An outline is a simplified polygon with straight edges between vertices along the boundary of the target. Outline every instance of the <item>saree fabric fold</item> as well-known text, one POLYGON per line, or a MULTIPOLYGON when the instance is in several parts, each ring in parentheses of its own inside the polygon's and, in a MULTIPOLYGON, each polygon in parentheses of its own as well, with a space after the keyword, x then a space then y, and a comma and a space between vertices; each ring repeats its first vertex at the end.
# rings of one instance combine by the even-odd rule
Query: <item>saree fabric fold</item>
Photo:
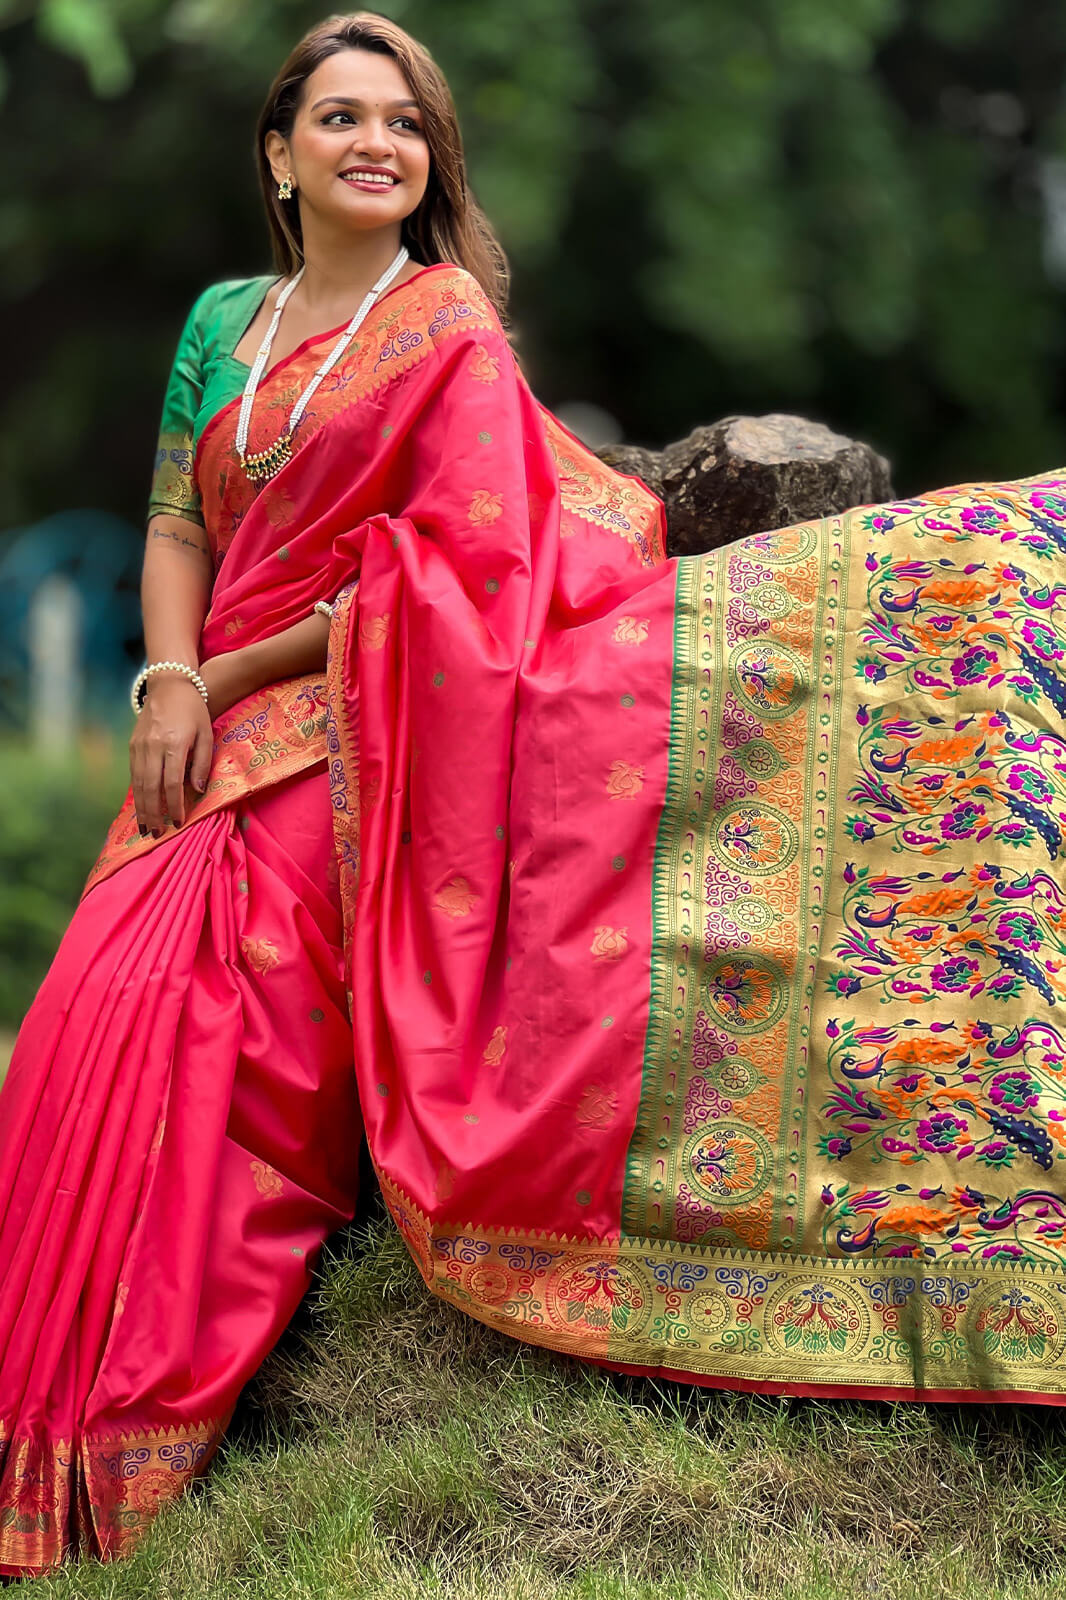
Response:
POLYGON ((278 1338, 304 1293, 322 1237, 354 1214, 359 1126, 344 987, 341 917, 330 870, 330 838, 317 819, 328 803, 328 780, 321 765, 254 801, 216 812, 100 886, 80 907, 22 1028, 0 1099, 0 1398, 0 1570, 15 1574, 45 1570, 67 1553, 114 1555, 131 1547, 154 1515, 213 1455, 241 1388, 278 1338))
MULTIPOLYGON (((666 560, 663 505, 642 482, 606 467, 534 398, 480 284, 461 267, 437 263, 382 296, 308 408, 290 462, 258 491, 243 478, 234 440, 241 367, 231 353, 268 280, 209 290, 186 335, 229 371, 181 368, 187 396, 174 450, 189 449, 196 491, 174 490, 169 453, 160 496, 207 527, 218 562, 202 657, 268 638, 337 596, 325 675, 269 687, 218 721, 212 779, 180 837, 140 840, 126 798, 73 922, 178 893, 186 873, 229 906, 235 821, 296 793, 315 798, 315 859, 300 883, 310 967, 264 904, 253 939, 255 990, 280 1005, 282 945, 303 975, 332 971, 313 950, 334 950, 333 1034, 296 1027, 308 993, 259 1019, 258 1046, 283 1036, 293 1075, 351 1077, 329 1120, 290 1122, 284 1095, 242 1123, 241 1150, 290 1132, 256 1215, 281 1250, 298 1184, 317 1238, 350 1209, 354 1151, 363 1127, 387 1204, 432 1292, 505 1334, 622 1369, 776 1393, 1060 1403, 1066 1398, 1066 1052, 1057 1010, 1066 992, 1063 828, 1066 823, 1066 474, 964 485, 754 536, 705 556, 666 560)), ((206 1410, 195 1381, 153 1391, 153 1318, 122 1343, 128 1387, 109 1401, 108 1427, 172 1425, 217 1439, 236 1390, 292 1307, 289 1282, 243 1343, 238 1325, 255 1266, 233 1258, 227 1275, 233 1316, 170 1285, 192 1340, 225 1323, 235 1353, 206 1410)), ((100 1274, 100 1327, 81 1330, 87 1354, 39 1413, 67 1449, 97 1414, 84 1395, 117 1294, 118 1268, 100 1274)), ((260 389, 247 448, 266 449, 337 329, 271 368, 260 389)), ((48 1084, 57 1071, 40 1010, 16 1081, 48 1084)), ((137 1145, 119 1161, 92 1156, 94 1183, 148 1182, 137 1145)), ((0 1168, 4 1189, 50 1157, 39 1129, 0 1168)), ((66 1226, 58 1177, 34 1181, 43 1231, 66 1226)), ((186 1246, 210 1259, 213 1224, 194 1213, 186 1246)), ((6 1267, 13 1245, 0 1236, 5 1318, 21 1313, 6 1267)), ((185 1016, 180 977, 153 1001, 185 1016)), ((13 1389, 0 1365, 0 1415, 10 1433, 13 1389)), ((179 1057, 163 1029, 155 1075, 179 1057)), ((96 961, 105 973, 122 953, 119 933, 96 961)), ((101 1135, 134 1112, 100 1110, 101 1135)))

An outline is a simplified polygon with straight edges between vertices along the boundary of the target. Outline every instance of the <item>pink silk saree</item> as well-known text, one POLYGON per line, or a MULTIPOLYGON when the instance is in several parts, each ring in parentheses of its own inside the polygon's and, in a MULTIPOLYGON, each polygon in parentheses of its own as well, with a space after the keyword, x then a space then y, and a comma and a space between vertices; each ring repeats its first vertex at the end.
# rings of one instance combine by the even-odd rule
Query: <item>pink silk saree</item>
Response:
MULTIPOLYGON (((228 1304, 168 1285, 192 1350, 225 1326, 231 1365, 204 1408, 195 1361, 157 1385, 158 1320, 146 1311, 123 1347, 126 1381, 85 1409, 141 1286, 101 1265, 93 1322, 40 1430, 76 1419, 40 1475, 42 1515, 58 1514, 56 1482, 66 1471, 81 1546, 116 1553, 205 1460, 239 1388, 293 1303, 279 1267, 300 1197, 319 1239, 355 1205, 350 1163, 362 1121, 386 1201, 429 1287, 456 1307, 513 1336, 623 1369, 777 1393, 1060 1403, 1066 1398, 1066 1053, 1056 1011, 1066 993, 1066 911, 1060 855, 1065 814, 1066 476, 962 486, 752 537, 703 557, 665 560, 663 506, 641 482, 604 467, 532 396, 480 285, 463 269, 440 263, 383 296, 308 410, 292 462, 255 494, 235 460, 233 401, 213 414, 195 448, 195 476, 219 565, 201 652, 207 657, 283 629, 339 593, 326 674, 272 687, 218 720, 212 784, 180 835, 140 841, 127 803, 112 828, 75 920, 172 893, 201 860, 194 901, 219 895, 230 944, 202 951, 202 986, 254 976, 256 1048, 274 1040, 266 995, 292 1019, 283 1068, 258 1101, 276 1144, 242 1123, 243 1192, 278 1278, 257 1334, 242 1328, 249 1269, 230 1263, 228 1304), (242 820, 296 793, 329 812, 333 848, 274 904, 230 894, 242 820), (356 1091, 327 1127, 289 1121, 292 1081, 330 1079, 344 1044, 356 1091), (300 963, 299 928, 324 995, 282 993, 300 963), (315 1181, 320 1136, 334 1152, 335 1186, 315 1181), (145 1433, 166 1424, 166 1459, 145 1433), (351 1021, 336 1034, 338 992, 351 1021)), ((260 390, 249 449, 269 445, 334 329, 270 370, 260 390)), ((29 1512, 10 1468, 0 1488, 0 1559, 11 1561, 29 1512)), ((213 1216, 170 1214, 170 1227, 211 1264, 213 1216)), ((50 1153, 26 1141, 0 1163, 0 1196, 50 1153)), ((173 1129, 170 1114, 135 1179, 150 1186, 173 1129)), ((36 1029, 20 1077, 49 1079, 36 1029)), ((20 1310, 7 1286, 11 1245, 0 1232, 5 1317, 20 1310)), ((171 1249, 145 1212, 141 1255, 171 1249)), ((49 1181, 35 1183, 42 1214, 67 1204, 49 1181)), ((172 1181, 187 1181, 179 1118, 172 1181)), ((13 1392, 0 1365, 0 1419, 13 1392)), ((41 1551, 65 1541, 41 1526, 41 1551)))

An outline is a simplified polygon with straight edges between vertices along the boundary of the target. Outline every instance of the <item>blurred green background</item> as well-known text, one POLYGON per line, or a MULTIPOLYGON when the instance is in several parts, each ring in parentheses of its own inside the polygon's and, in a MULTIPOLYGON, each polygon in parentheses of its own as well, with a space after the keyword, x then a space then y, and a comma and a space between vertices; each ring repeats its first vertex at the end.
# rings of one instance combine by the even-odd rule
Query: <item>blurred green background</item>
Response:
MULTIPOLYGON (((1061 0, 522 0, 398 0, 382 9, 427 44, 450 80, 463 128, 473 191, 493 222, 513 267, 512 308, 523 359, 538 397, 566 417, 597 417, 602 433, 657 447, 727 413, 795 410, 873 444, 891 459, 899 494, 973 478, 1022 476, 1065 464, 1066 214, 1066 7, 1061 0)), ((126 724, 119 672, 136 667, 135 572, 164 383, 185 312, 208 282, 272 270, 252 166, 251 136, 262 96, 285 53, 325 9, 292 0, 0 0, 0 114, 5 154, 0 196, 0 286, 10 367, 0 406, 0 735, 6 739, 0 823, 5 838, 0 903, 0 1022, 13 1022, 46 961, 121 792, 126 724), (51 562, 84 588, 102 564, 76 533, 87 517, 108 518, 105 545, 115 608, 98 591, 88 601, 97 641, 87 649, 89 761, 21 760, 33 727, 25 690, 24 601, 51 562)))

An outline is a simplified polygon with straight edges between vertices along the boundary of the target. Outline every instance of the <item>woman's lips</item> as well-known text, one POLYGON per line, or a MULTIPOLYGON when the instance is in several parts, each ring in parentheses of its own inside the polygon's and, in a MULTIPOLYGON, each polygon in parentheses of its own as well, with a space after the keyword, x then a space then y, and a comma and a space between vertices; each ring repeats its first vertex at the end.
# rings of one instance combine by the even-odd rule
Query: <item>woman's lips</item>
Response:
POLYGON ((350 187, 357 188, 362 192, 387 194, 397 186, 396 182, 389 184, 371 180, 360 180, 354 177, 348 177, 341 174, 341 179, 350 187))

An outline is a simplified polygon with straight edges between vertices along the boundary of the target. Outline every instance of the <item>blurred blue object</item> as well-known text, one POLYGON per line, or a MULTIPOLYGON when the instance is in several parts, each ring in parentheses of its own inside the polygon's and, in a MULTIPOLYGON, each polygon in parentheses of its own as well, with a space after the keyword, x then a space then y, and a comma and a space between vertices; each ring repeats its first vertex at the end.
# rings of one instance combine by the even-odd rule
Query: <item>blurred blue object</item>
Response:
POLYGON ((25 527, 8 530, 0 547, 0 727, 25 730, 28 712, 28 618, 33 597, 42 580, 60 573, 75 585, 82 603, 81 666, 84 674, 82 712, 92 720, 110 724, 128 714, 127 685, 141 651, 139 583, 144 536, 131 523, 111 513, 90 509, 62 511, 25 527))

